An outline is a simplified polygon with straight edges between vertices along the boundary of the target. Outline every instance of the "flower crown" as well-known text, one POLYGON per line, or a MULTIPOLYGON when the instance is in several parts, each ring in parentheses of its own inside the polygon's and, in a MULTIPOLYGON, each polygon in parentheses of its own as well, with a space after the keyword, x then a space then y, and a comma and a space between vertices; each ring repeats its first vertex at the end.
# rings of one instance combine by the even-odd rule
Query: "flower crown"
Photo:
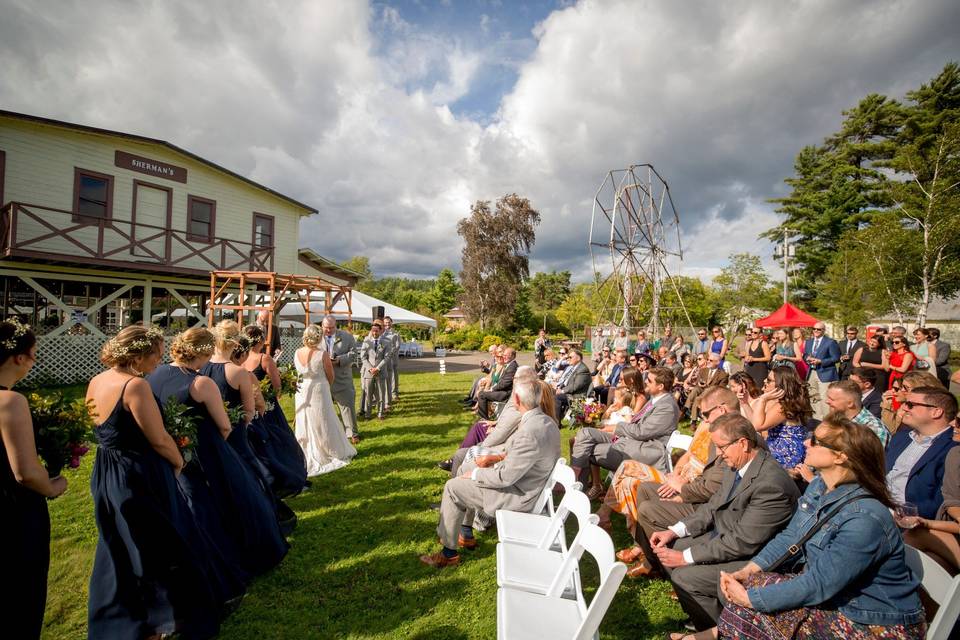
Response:
POLYGON ((13 326, 14 330, 12 335, 0 342, 3 347, 8 350, 11 351, 17 348, 17 343, 20 338, 27 334, 30 329, 27 325, 22 324, 16 317, 11 317, 3 322, 13 326))
POLYGON ((131 355, 139 355, 148 352, 153 349, 156 343, 164 339, 164 335, 161 329, 154 327, 149 327, 142 337, 136 339, 125 345, 120 345, 115 337, 111 339, 110 353, 115 357, 121 358, 131 355))

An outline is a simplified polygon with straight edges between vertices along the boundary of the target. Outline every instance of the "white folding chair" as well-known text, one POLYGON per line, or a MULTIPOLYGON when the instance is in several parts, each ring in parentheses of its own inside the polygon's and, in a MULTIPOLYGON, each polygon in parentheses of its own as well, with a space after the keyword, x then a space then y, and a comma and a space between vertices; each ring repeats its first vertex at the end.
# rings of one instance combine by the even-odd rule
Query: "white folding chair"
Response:
MULTIPOLYGON (((499 587, 513 588, 534 593, 546 594, 556 578, 565 567, 568 556, 575 549, 583 549, 578 546, 580 537, 589 525, 595 525, 598 517, 590 512, 589 498, 581 492, 573 491, 566 495, 557 510, 557 515, 567 507, 574 506, 579 528, 569 551, 565 547, 565 539, 558 550, 551 549, 558 530, 552 531, 552 537, 545 537, 542 546, 533 547, 505 542, 498 544, 496 549, 497 571, 497 583, 499 587), (581 496, 584 500, 579 500, 574 496, 581 496)), ((564 586, 563 597, 576 598, 580 590, 579 573, 574 563, 574 570, 566 572, 568 578, 564 586)))
POLYGON ((941 566, 929 556, 910 546, 905 544, 905 552, 906 562, 909 568, 920 576, 923 588, 932 599, 938 603, 939 608, 932 621, 928 621, 926 640, 947 640, 960 615, 960 575, 953 577, 941 566))
POLYGON ((684 451, 688 451, 694 437, 682 434, 678 431, 674 431, 671 435, 666 446, 667 450, 667 461, 668 471, 672 472, 673 468, 672 449, 683 449, 684 451))
POLYGON ((497 596, 497 624, 499 640, 540 640, 547 637, 553 640, 589 640, 596 636, 601 622, 626 572, 626 565, 615 561, 613 543, 607 533, 595 525, 587 524, 577 537, 577 545, 572 545, 563 571, 557 576, 546 595, 542 595, 509 588, 499 588, 497 596), (588 607, 580 593, 575 600, 563 599, 560 595, 584 550, 596 560, 600 575, 600 584, 588 607))
POLYGON ((558 483, 564 486, 565 491, 579 490, 583 487, 576 479, 574 472, 566 463, 566 459, 558 458, 553 471, 547 480, 533 508, 528 512, 512 511, 501 509, 496 512, 496 519, 498 535, 508 537, 518 537, 514 532, 523 529, 522 523, 528 514, 542 515, 546 509, 546 517, 552 517, 555 512, 555 506, 553 502, 553 487, 558 483))
MULTIPOLYGON (((578 517, 582 514, 590 516, 590 502, 586 495, 576 489, 567 491, 552 516, 537 514, 516 512, 512 517, 509 531, 498 528, 499 542, 523 546, 548 549, 553 547, 558 538, 562 541, 561 548, 565 548, 565 541, 563 525, 568 515, 572 513, 578 517)), ((598 519, 597 515, 592 515, 594 525, 598 519)))

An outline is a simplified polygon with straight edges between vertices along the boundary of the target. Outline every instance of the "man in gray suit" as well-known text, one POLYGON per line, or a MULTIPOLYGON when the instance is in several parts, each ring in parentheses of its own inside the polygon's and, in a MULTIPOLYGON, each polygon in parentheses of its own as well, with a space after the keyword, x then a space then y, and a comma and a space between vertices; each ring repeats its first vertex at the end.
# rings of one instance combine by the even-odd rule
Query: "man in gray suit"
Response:
POLYGON ((583 361, 582 351, 571 346, 568 350, 569 364, 556 385, 556 401, 557 423, 562 420, 568 409, 572 398, 583 397, 588 393, 592 382, 592 378, 588 367, 583 361))
POLYGON ((555 421, 539 409, 541 389, 539 382, 530 380, 513 384, 512 399, 521 412, 520 423, 501 460, 490 466, 478 466, 471 471, 446 482, 442 496, 437 533, 443 546, 441 552, 420 556, 421 563, 438 568, 459 564, 459 547, 475 548, 477 543, 473 536, 473 521, 478 512, 493 517, 498 509, 530 511, 551 475, 560 453, 560 433, 555 421))
POLYGON ((936 353, 935 361, 936 369, 935 374, 940 382, 946 389, 950 390, 950 377, 951 373, 949 365, 949 361, 951 352, 951 344, 940 339, 941 332, 937 327, 929 327, 930 342, 935 345, 936 353))
POLYGON ((385 370, 389 348, 389 344, 381 338, 382 326, 379 321, 374 321, 371 327, 369 335, 365 338, 361 347, 361 380, 365 397, 365 418, 370 419, 371 409, 377 407, 377 418, 383 420, 386 402, 385 370))
POLYGON ((714 627, 722 609, 718 594, 720 571, 733 572, 739 569, 790 521, 799 496, 795 483, 771 455, 762 446, 762 440, 748 420, 737 413, 719 417, 710 427, 711 441, 728 465, 720 489, 690 516, 640 542, 646 556, 654 567, 668 574, 681 605, 698 631, 714 627))
MULTIPOLYGON (((571 450, 571 466, 579 478, 583 478, 591 462, 609 470, 616 470, 623 461, 630 459, 649 464, 664 472, 667 470, 667 453, 666 444, 671 434, 676 430, 679 417, 679 409, 671 393, 674 381, 673 373, 668 369, 657 367, 650 370, 645 383, 645 391, 649 400, 630 422, 618 425, 614 433, 587 427, 581 428, 578 432, 571 450)), ((601 487, 597 489, 591 488, 591 497, 595 496, 597 491, 603 492, 601 487)))
POLYGON ((399 395, 399 354, 402 338, 399 333, 393 329, 393 319, 389 316, 384 316, 384 338, 390 340, 391 346, 389 375, 387 379, 387 384, 389 388, 389 400, 388 405, 397 399, 399 395))
POLYGON ((352 334, 344 330, 336 329, 336 319, 331 315, 326 315, 321 322, 323 337, 318 348, 328 353, 334 368, 334 379, 331 385, 332 398, 338 406, 347 437, 355 444, 359 442, 360 436, 357 425, 355 409, 356 395, 352 373, 353 361, 353 353, 356 348, 356 342, 352 334))

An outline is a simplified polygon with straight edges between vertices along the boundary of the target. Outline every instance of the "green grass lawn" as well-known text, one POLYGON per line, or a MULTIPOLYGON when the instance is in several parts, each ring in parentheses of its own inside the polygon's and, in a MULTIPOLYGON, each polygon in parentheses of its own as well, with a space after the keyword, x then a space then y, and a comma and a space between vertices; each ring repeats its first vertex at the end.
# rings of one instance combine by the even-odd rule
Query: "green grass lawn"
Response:
MULTIPOLYGON (((439 501, 446 475, 434 463, 451 455, 473 420, 457 403, 472 380, 472 374, 404 374, 401 385, 402 398, 393 414, 385 421, 362 422, 358 457, 346 468, 314 479, 311 491, 288 502, 299 516, 299 526, 291 537, 291 551, 279 567, 254 582, 239 610, 223 623, 221 637, 230 639, 345 638, 487 639, 496 637, 496 600, 495 533, 479 534, 480 544, 476 551, 464 552, 461 567, 437 571, 419 564, 417 555, 438 550, 435 531, 438 514, 428 504, 439 501)), ((51 564, 44 638, 60 640, 85 638, 87 588, 97 536, 89 490, 89 477, 95 456, 90 454, 77 471, 68 471, 69 492, 50 504, 52 525, 51 564)), ((601 637, 622 639, 661 638, 668 631, 678 630, 685 615, 668 597, 669 587, 664 581, 624 581, 601 627, 601 637)), ((589 598, 598 581, 595 569, 589 559, 582 564, 589 598)), ((620 518, 616 518, 614 537, 619 548, 630 542, 620 518)), ((565 454, 573 431, 565 429, 562 438, 565 454)), ((288 399, 285 409, 293 415, 288 399)))

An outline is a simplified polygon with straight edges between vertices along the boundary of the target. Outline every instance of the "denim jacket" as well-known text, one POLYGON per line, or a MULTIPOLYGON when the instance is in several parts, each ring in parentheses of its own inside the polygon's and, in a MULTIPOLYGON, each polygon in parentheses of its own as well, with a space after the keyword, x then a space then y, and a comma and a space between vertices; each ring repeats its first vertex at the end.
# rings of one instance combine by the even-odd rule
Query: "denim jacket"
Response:
MULTIPOLYGON (((814 534, 796 557, 777 569, 781 572, 798 571, 798 562, 806 566, 792 579, 764 587, 748 588, 749 600, 757 611, 770 613, 804 607, 817 607, 838 611, 852 621, 862 624, 887 626, 918 623, 924 616, 918 594, 919 578, 907 568, 901 535, 888 509, 875 499, 858 499, 846 505, 814 534)), ((818 476, 808 487, 787 527, 766 545, 753 560, 763 571, 772 565, 839 501, 867 492, 858 483, 842 484, 827 494, 824 480, 818 476)))

